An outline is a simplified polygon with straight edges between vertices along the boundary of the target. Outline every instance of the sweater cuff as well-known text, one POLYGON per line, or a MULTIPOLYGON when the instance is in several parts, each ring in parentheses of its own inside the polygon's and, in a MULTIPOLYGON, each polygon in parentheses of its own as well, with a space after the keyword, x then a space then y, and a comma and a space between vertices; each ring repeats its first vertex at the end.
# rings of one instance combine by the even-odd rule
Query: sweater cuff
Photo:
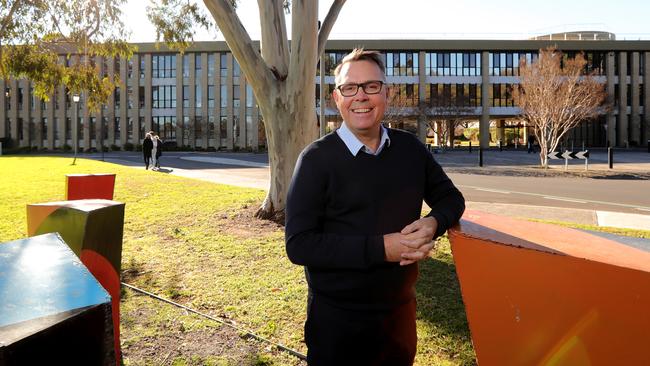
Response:
POLYGON ((383 235, 378 235, 374 236, 368 236, 366 250, 368 262, 370 265, 379 264, 385 262, 385 251, 383 235))
POLYGON ((444 234, 447 230, 449 225, 448 224, 446 218, 442 215, 438 213, 431 212, 426 216, 432 217, 436 219, 438 225, 435 233, 433 239, 435 239, 444 234))

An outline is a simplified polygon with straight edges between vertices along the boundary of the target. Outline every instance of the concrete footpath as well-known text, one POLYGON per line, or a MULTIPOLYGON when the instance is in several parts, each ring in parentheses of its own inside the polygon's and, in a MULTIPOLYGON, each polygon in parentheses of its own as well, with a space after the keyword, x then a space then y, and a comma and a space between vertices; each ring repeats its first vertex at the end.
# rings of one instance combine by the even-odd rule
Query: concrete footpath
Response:
MULTIPOLYGON (((258 189, 267 190, 269 178, 268 158, 262 154, 208 153, 181 153, 169 152, 163 162, 163 171, 175 175, 218 183, 258 189), (172 163, 169 155, 174 155, 176 162, 172 163), (197 164, 189 167, 184 169, 184 164, 197 164), (171 163, 170 167, 165 167, 165 162, 171 163)), ((582 224, 644 230, 650 230, 650 215, 580 209, 483 202, 467 202, 467 209, 474 209, 505 216, 577 223, 582 224)), ((588 171, 584 171, 583 162, 571 162, 570 168, 578 177, 600 175, 604 177, 626 175, 640 176, 650 178, 650 154, 638 153, 617 153, 618 163, 615 170, 608 169, 606 152, 594 153, 588 171)), ((520 151, 490 151, 485 154, 485 161, 489 161, 491 169, 503 170, 522 176, 564 174, 564 161, 553 161, 551 167, 547 172, 537 168, 538 158, 535 154, 527 154, 520 151)), ((466 151, 454 151, 433 155, 447 171, 469 174, 477 173, 477 153, 470 154, 466 151)), ((113 153, 105 160, 124 165, 128 165, 143 169, 142 165, 121 159, 113 153)))

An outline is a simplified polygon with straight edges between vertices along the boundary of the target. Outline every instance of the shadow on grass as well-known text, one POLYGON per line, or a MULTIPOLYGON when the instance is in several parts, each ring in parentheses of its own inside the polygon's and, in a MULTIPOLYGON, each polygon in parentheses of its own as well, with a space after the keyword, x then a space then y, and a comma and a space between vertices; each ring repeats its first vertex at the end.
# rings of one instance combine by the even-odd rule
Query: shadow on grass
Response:
POLYGON ((418 303, 417 317, 435 330, 435 339, 432 347, 438 348, 440 352, 447 354, 449 358, 462 365, 476 365, 475 354, 471 342, 471 338, 456 272, 451 255, 444 253, 437 253, 435 259, 421 261, 419 265, 420 273, 416 288, 418 303))

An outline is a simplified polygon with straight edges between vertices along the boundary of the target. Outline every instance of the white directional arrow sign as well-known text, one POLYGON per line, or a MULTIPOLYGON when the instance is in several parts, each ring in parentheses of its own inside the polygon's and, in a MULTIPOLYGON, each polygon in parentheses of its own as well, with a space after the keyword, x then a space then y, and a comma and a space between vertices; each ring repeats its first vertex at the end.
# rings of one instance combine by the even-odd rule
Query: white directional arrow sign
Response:
POLYGON ((589 157, 589 150, 585 150, 587 151, 580 151, 575 154, 575 157, 578 159, 588 159, 589 157))
POLYGON ((574 156, 571 151, 570 153, 570 151, 568 151, 568 150, 561 154, 562 158, 567 159, 573 159, 574 157, 574 156))
POLYGON ((559 154, 559 152, 558 151, 555 151, 548 153, 548 158, 553 159, 560 159, 559 154))

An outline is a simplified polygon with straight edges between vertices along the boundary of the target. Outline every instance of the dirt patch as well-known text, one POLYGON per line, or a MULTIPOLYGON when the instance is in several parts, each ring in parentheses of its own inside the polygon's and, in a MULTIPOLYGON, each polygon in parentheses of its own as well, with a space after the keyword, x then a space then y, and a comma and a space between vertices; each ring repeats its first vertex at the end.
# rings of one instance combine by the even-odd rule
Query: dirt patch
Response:
POLYGON ((257 237, 271 234, 279 230, 283 230, 284 226, 274 221, 254 217, 259 208, 260 203, 254 203, 243 206, 236 210, 234 210, 227 214, 220 215, 219 220, 219 226, 221 231, 227 234, 244 237, 254 236, 257 237))
MULTIPOLYGON (((165 322, 163 330, 159 328, 155 335, 139 337, 131 331, 138 328, 136 323, 148 324, 149 319, 156 315, 154 310, 150 308, 139 308, 128 314, 121 315, 130 319, 130 327, 122 327, 122 357, 130 365, 171 365, 183 359, 187 365, 203 365, 207 364, 232 365, 298 365, 303 366, 307 363, 270 344, 262 341, 226 325, 215 322, 215 326, 199 330, 185 330, 187 324, 175 317, 165 322), (137 338, 136 342, 124 340, 137 338)), ((159 306, 172 307, 174 306, 160 301, 159 306)), ((179 308, 178 312, 188 314, 185 310, 179 308)), ((131 296, 145 296, 131 292, 131 296)), ((197 321, 201 319, 197 314, 197 321)))

